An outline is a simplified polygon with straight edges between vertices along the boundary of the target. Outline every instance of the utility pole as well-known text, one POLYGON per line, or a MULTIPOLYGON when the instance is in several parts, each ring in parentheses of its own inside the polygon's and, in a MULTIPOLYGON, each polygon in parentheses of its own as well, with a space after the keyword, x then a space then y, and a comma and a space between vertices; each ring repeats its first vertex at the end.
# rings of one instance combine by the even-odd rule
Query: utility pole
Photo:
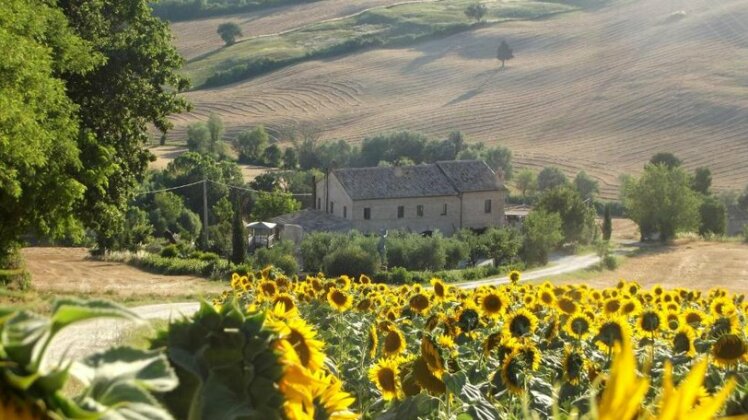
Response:
POLYGON ((203 179, 203 220, 204 240, 205 242, 203 247, 207 249, 209 243, 208 224, 208 211, 207 188, 207 179, 203 179))

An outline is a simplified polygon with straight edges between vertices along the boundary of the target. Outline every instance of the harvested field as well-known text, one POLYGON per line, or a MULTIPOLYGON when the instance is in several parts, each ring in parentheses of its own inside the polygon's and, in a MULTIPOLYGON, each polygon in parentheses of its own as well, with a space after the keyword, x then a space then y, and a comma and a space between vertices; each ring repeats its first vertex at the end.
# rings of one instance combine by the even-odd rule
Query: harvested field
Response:
POLYGON ((398 3, 403 0, 361 0, 351 1, 327 0, 311 3, 279 7, 255 12, 216 17, 183 22, 176 22, 171 25, 176 47, 187 61, 222 48, 224 43, 216 32, 218 26, 222 23, 230 21, 239 24, 244 38, 274 34, 294 29, 311 23, 348 16, 360 12, 369 8, 398 3))
POLYGON ((562 283, 576 283, 583 282, 591 287, 605 287, 614 286, 619 279, 634 280, 648 288, 656 284, 661 284, 667 288, 683 287, 707 291, 710 287, 724 287, 735 293, 748 293, 748 284, 745 280, 748 276, 748 244, 733 242, 678 241, 675 245, 662 247, 658 246, 648 250, 644 250, 641 254, 624 259, 617 270, 609 271, 585 273, 580 280, 573 275, 563 276, 562 283))
POLYGON ((748 69, 748 2, 740 0, 615 1, 607 6, 545 20, 505 23, 401 49, 372 50, 340 58, 307 62, 249 81, 185 94, 196 106, 192 113, 174 116, 174 138, 182 138, 186 126, 216 111, 224 120, 229 135, 263 122, 273 133, 296 124, 310 123, 319 127, 327 139, 343 138, 358 143, 364 136, 388 130, 415 129, 440 137, 457 128, 473 139, 512 148, 517 166, 537 168, 554 164, 571 175, 582 168, 600 181, 603 198, 617 198, 620 174, 638 172, 651 155, 659 151, 675 151, 689 169, 705 165, 711 167, 716 188, 742 188, 748 181, 748 69), (494 56, 497 43, 504 38, 514 49, 516 58, 501 71, 494 56), (681 10, 686 13, 679 20, 670 17, 681 10))
POLYGON ((165 299, 192 296, 197 297, 201 296, 210 297, 219 293, 227 287, 225 283, 192 276, 168 276, 148 273, 122 263, 99 261, 90 259, 87 248, 34 247, 22 249, 28 269, 32 276, 32 286, 37 292, 102 297, 117 300, 159 296, 165 299))

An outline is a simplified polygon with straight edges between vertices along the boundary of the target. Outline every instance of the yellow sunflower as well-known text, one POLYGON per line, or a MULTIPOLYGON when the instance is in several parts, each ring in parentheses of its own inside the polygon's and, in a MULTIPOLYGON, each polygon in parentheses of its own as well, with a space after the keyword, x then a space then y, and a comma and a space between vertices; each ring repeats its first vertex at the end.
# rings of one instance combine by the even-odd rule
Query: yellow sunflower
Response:
POLYGON ((725 368, 733 367, 741 361, 745 360, 748 347, 742 338, 735 334, 726 334, 719 337, 712 346, 711 354, 713 358, 713 363, 717 366, 725 368))
POLYGON ((661 311, 651 310, 646 310, 639 314, 637 318, 637 330, 641 336, 645 336, 650 337, 655 335, 665 327, 665 321, 661 311))
POLYGON ((433 278, 429 281, 433 289, 435 299, 438 301, 442 301, 446 299, 448 291, 448 289, 444 282, 440 279, 436 278, 433 278))
POLYGON ((556 301, 556 297, 552 290, 544 288, 538 291, 538 301, 542 303, 546 307, 551 307, 555 306, 556 301))
POLYGON ((383 342, 383 347, 382 349, 386 357, 396 356, 402 353, 406 350, 407 344, 404 336, 402 332, 396 327, 391 327, 387 333, 383 342))
POLYGON ((602 351, 612 352, 615 345, 624 341, 625 340, 630 340, 631 334, 630 326, 626 320, 618 317, 612 317, 600 323, 597 328, 598 333, 595 338, 595 340, 602 351))
POLYGON ((578 311, 578 306, 573 300, 568 297, 561 297, 556 301, 557 308, 562 312, 571 315, 578 311))
POLYGON ((702 398, 703 392, 702 383, 708 367, 707 360, 703 360, 692 367, 688 376, 681 381, 680 385, 676 390, 672 378, 672 366, 670 362, 666 361, 662 387, 663 391, 661 398, 658 404, 659 408, 658 419, 663 420, 677 420, 686 418, 701 419, 715 418, 736 385, 736 379, 732 378, 728 380, 722 390, 713 397, 702 398))
POLYGON ((375 365, 370 368, 368 374, 369 378, 375 385, 382 395, 382 397, 386 402, 394 399, 400 399, 403 397, 402 388, 399 376, 400 369, 399 366, 400 361, 396 358, 383 358, 375 365))
POLYGON ((630 340, 625 334, 620 346, 616 346, 618 350, 615 355, 609 378, 606 382, 605 388, 598 400, 598 420, 610 420, 631 419, 636 417, 636 413, 641 409, 642 403, 649 388, 649 381, 645 378, 639 378, 634 351, 630 340))
POLYGON ((274 280, 261 280, 258 285, 258 289, 261 293, 261 296, 269 298, 273 298, 278 292, 278 288, 274 280))
POLYGON ((368 333, 367 348, 367 354, 370 359, 375 359, 378 348, 378 337, 376 325, 372 324, 369 329, 368 333))
POLYGON ((316 338, 316 331, 301 318, 297 317, 283 320, 267 320, 269 328, 277 332, 279 336, 279 341, 286 341, 294 351, 301 365, 313 371, 321 368, 324 362, 325 357, 324 348, 324 343, 316 338))
POLYGON ((503 326, 504 335, 519 338, 530 336, 537 330, 538 324, 538 318, 531 312, 525 309, 520 309, 507 316, 503 326))
POLYGON ((328 290, 327 295, 327 300, 330 306, 336 310, 336 311, 343 312, 351 308, 353 299, 352 297, 343 291, 340 290, 333 287, 328 290))
POLYGON ((508 276, 510 281, 512 285, 517 285, 521 280, 521 274, 518 270, 514 270, 510 272, 508 276))
POLYGON ((564 351, 563 366, 563 376, 565 381, 575 386, 579 384, 587 371, 588 367, 587 359, 582 353, 567 346, 564 351))
POLYGON ((719 297, 712 300, 709 307, 711 314, 716 317, 719 316, 730 316, 736 312, 736 308, 733 302, 729 298, 725 297, 719 297))
POLYGON ((582 340, 585 339, 594 333, 594 324, 592 319, 585 314, 580 313, 575 315, 570 316, 564 326, 564 330, 569 336, 578 340, 582 340))
POLYGON ((419 314, 424 314, 428 309, 430 305, 429 298, 425 294, 421 293, 416 293, 409 298, 408 303, 410 309, 419 314))
POLYGON ((704 312, 698 309, 688 309, 681 313, 682 323, 690 326, 695 329, 701 328, 709 324, 709 316, 704 312))
POLYGON ((509 304, 507 297, 502 293, 494 291, 489 291, 479 297, 480 308, 482 315, 491 318, 498 318, 501 314, 505 312, 509 304))
POLYGON ((443 357, 442 357, 440 349, 430 336, 424 335, 421 340, 421 357, 426 363, 431 373, 438 378, 441 378, 445 370, 445 362, 443 357))
POLYGON ((618 314, 620 309, 622 305, 621 303, 621 299, 617 297, 611 297, 605 301, 603 305, 604 313, 609 316, 618 314))
POLYGON ((506 357, 501 367, 501 371, 495 374, 500 374, 502 382, 511 393, 519 396, 525 392, 524 379, 525 374, 520 355, 516 351, 506 357))
POLYGON ((674 354, 684 354, 690 357, 695 356, 696 352, 694 344, 694 341, 696 337, 692 328, 688 326, 683 326, 676 331, 672 339, 672 346, 674 354))
POLYGON ((420 387, 426 390, 432 395, 440 395, 446 393, 446 387, 444 382, 438 377, 433 374, 429 368, 426 362, 422 357, 419 357, 414 360, 412 367, 414 376, 417 383, 420 387))

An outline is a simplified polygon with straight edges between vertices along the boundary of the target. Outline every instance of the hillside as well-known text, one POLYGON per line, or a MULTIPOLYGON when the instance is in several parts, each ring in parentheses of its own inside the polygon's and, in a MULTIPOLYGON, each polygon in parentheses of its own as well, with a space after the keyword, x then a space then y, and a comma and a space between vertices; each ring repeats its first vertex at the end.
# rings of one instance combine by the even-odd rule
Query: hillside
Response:
MULTIPOLYGON (((306 62, 246 82, 185 94, 196 106, 192 113, 173 117, 177 129, 172 136, 179 137, 188 124, 215 112, 223 117, 230 134, 262 122, 273 129, 309 122, 322 128, 325 138, 344 138, 356 143, 364 136, 387 130, 409 128, 440 136, 459 128, 475 140, 510 146, 519 166, 538 167, 552 163, 571 173, 583 168, 601 181, 604 197, 616 197, 619 174, 636 172, 653 153, 663 150, 676 152, 691 167, 710 165, 717 188, 742 188, 748 181, 748 70, 748 3, 741 0, 686 0, 663 2, 656 0, 634 0, 545 20, 504 23, 404 48, 372 50, 335 59, 306 62), (516 57, 501 71, 494 56, 497 43, 504 38, 514 47, 516 57)), ((281 13, 293 13, 293 6, 281 13)))

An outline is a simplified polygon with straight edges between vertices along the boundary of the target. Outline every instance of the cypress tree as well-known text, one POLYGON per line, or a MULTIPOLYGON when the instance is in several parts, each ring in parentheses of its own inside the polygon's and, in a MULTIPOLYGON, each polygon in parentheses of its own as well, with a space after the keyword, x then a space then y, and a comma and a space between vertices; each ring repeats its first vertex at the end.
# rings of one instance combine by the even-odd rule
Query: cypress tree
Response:
POLYGON ((231 261, 236 264, 240 264, 243 263, 246 257, 247 249, 247 234, 241 214, 241 207, 242 209, 241 201, 238 194, 234 207, 234 211, 232 221, 232 252, 231 261))
POLYGON ((605 241, 609 241, 611 237, 612 233, 612 225, 610 205, 611 204, 607 203, 604 209, 604 216, 602 230, 603 234, 603 238, 605 241))

